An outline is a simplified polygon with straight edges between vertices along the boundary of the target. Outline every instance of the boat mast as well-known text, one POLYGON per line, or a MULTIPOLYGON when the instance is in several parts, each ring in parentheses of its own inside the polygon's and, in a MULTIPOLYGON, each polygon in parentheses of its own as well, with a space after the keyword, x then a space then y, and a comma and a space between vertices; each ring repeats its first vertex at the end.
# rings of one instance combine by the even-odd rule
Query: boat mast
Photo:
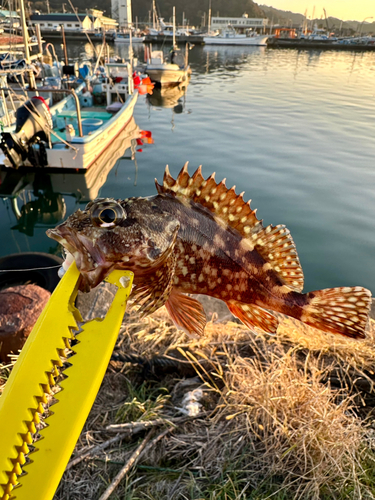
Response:
MULTIPOLYGON (((20 8, 21 24, 24 44, 25 52, 25 59, 27 66, 30 66, 31 62, 29 46, 29 38, 26 20, 26 16, 25 11, 24 4, 23 0, 20 0, 20 8)), ((28 69, 29 81, 30 88, 34 89, 36 86, 33 70, 28 69)))
POLYGON ((208 19, 208 34, 210 34, 211 30, 211 0, 209 0, 209 4, 208 19))
POLYGON ((173 6, 173 49, 177 48, 176 47, 175 32, 175 6, 173 6))

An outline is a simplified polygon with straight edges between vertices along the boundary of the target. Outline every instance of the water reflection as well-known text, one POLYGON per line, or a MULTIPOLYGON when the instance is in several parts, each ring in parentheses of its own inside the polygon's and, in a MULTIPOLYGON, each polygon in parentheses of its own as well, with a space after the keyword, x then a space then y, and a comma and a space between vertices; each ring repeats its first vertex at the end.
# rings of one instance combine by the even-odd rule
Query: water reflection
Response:
POLYGON ((54 226, 67 216, 66 197, 73 197, 75 205, 84 204, 98 197, 99 191, 106 181, 108 174, 121 159, 132 160, 135 166, 134 183, 137 183, 137 172, 136 151, 143 151, 140 147, 145 143, 152 143, 152 136, 150 132, 141 130, 132 117, 129 123, 110 145, 93 164, 87 172, 76 171, 52 172, 42 169, 22 171, 3 168, 0 171, 0 198, 7 202, 17 222, 11 229, 33 237, 35 228, 40 227, 46 228, 54 226))
MULTIPOLYGON (((204 46, 202 51, 205 61, 204 68, 206 73, 218 71, 225 73, 227 77, 229 72, 234 72, 239 70, 243 65, 247 63, 253 58, 257 58, 264 55, 266 48, 262 47, 218 46, 204 46)), ((200 69, 203 70, 203 64, 200 69)))
POLYGON ((171 87, 154 87, 152 94, 147 94, 146 100, 150 110, 153 108, 167 108, 172 109, 172 131, 175 125, 174 120, 175 114, 180 114, 184 112, 186 108, 186 96, 189 80, 177 86, 171 87))

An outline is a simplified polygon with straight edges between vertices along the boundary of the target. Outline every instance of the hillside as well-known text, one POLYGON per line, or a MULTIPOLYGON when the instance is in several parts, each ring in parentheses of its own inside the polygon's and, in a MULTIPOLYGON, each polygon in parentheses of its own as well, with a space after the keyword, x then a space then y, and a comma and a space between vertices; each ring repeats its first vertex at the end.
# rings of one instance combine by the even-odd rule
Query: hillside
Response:
MULTIPOLYGON (((297 26, 303 24, 304 14, 281 10, 265 5, 259 5, 250 0, 212 0, 212 16, 220 16, 239 17, 245 12, 251 17, 267 17, 272 24, 289 25, 297 26)), ((160 16, 167 21, 171 20, 173 6, 176 6, 176 16, 177 24, 181 24, 183 13, 188 25, 201 26, 205 15, 205 23, 207 23, 209 0, 173 0, 157 0, 157 8, 160 16)), ((355 32, 360 29, 363 34, 375 31, 375 23, 362 23, 358 21, 345 21, 332 17, 328 17, 328 25, 331 30, 341 29, 348 32, 355 32)), ((111 0, 73 0, 73 5, 80 12, 84 12, 90 8, 97 8, 105 11, 106 15, 111 17, 111 0)), ((133 2, 133 22, 137 19, 141 23, 148 23, 152 5, 152 0, 138 0, 133 2)), ((31 0, 30 4, 31 8, 46 12, 46 0, 31 0)), ((327 28, 323 12, 315 13, 319 15, 312 22, 309 18, 309 23, 315 24, 319 27, 327 28)), ((62 0, 49 0, 51 12, 62 12, 62 0)), ((67 12, 73 11, 69 3, 64 3, 67 12)))
MULTIPOLYGON (((304 19, 304 15, 300 13, 294 13, 287 11, 279 10, 267 5, 259 5, 261 9, 272 24, 289 25, 292 23, 292 26, 301 25, 304 19)), ((355 20, 343 21, 337 18, 328 16, 327 21, 330 30, 337 30, 341 28, 343 30, 356 32, 360 30, 363 34, 371 32, 375 32, 375 23, 364 22, 361 29, 361 22, 355 20)), ((309 25, 314 24, 321 28, 326 28, 327 26, 326 21, 324 17, 324 13, 314 12, 320 16, 316 17, 311 22, 311 12, 307 14, 309 19, 309 25)))
MULTIPOLYGON (((173 6, 175 6, 177 23, 181 24, 183 12, 184 13, 189 25, 201 26, 204 14, 206 15, 206 23, 209 6, 209 0, 191 0, 187 3, 186 0, 157 0, 157 7, 161 16, 167 20, 171 19, 173 6)), ((245 12, 251 17, 263 17, 263 12, 260 7, 251 0, 232 0, 229 2, 226 0, 212 0, 212 15, 228 16, 239 17, 245 12)), ((105 11, 106 15, 111 16, 111 0, 73 0, 74 7, 80 12, 84 12, 90 8, 97 8, 105 11)), ((133 22, 137 17, 139 22, 147 22, 152 6, 152 0, 138 0, 132 3, 133 15, 133 22)), ((47 12, 45 0, 31 0, 31 8, 47 12)), ((62 2, 59 0, 50 0, 50 11, 62 11, 62 2)), ((72 12, 69 3, 65 2, 66 11, 72 12)))

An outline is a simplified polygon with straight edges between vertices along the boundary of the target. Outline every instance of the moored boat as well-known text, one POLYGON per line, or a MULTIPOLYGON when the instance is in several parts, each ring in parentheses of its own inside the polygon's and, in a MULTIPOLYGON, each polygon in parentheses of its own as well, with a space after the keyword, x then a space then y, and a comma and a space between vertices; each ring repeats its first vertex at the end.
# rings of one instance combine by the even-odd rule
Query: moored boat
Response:
POLYGON ((208 35, 203 38, 205 44, 210 45, 239 45, 262 46, 266 46, 267 44, 268 35, 260 35, 255 32, 251 32, 248 34, 240 34, 236 32, 233 28, 228 27, 227 29, 222 31, 222 33, 215 35, 208 35))
MULTIPOLYGON (((95 105, 87 96, 88 93, 84 83, 76 89, 49 90, 45 92, 57 92, 69 94, 51 109, 41 96, 33 96, 22 106, 17 111, 16 129, 10 128, 4 130, 1 135, 0 147, 4 154, 0 156, 0 164, 13 168, 26 167, 39 167, 65 169, 70 168, 87 170, 124 128, 131 119, 138 94, 137 90, 132 92, 132 79, 129 88, 130 92, 125 101, 112 103, 107 100, 104 106, 95 105)), ((38 91, 42 95, 44 91, 38 91)), ((111 98, 110 92, 107 97, 111 98)))
POLYGON ((147 62, 145 71, 150 78, 152 82, 162 85, 177 85, 187 80, 191 74, 191 70, 188 64, 188 43, 186 46, 185 55, 177 47, 175 39, 175 9, 173 6, 173 42, 172 49, 170 52, 169 60, 165 60, 163 50, 152 51, 152 46, 149 51, 147 49, 147 62))
POLYGON ((163 85, 175 85, 187 81, 191 72, 190 66, 186 63, 184 55, 176 48, 171 51, 170 61, 166 60, 164 57, 163 51, 158 50, 156 51, 152 51, 146 65, 145 71, 153 82, 163 85))
POLYGON ((134 35, 130 35, 129 33, 116 32, 113 38, 113 39, 115 43, 121 43, 128 44, 133 43, 131 44, 138 43, 143 43, 145 40, 145 36, 134 35))

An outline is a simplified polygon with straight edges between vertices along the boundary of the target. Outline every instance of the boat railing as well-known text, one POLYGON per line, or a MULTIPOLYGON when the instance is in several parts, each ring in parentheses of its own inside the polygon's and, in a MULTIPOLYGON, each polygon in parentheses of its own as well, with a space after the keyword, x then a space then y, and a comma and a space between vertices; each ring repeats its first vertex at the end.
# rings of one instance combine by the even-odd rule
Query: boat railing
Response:
MULTIPOLYGON (((36 88, 34 89, 24 89, 25 92, 42 93, 49 93, 70 94, 73 98, 75 102, 76 109, 77 115, 77 122, 79 137, 83 137, 82 124, 81 114, 80 107, 79 99, 74 89, 44 89, 36 88)), ((13 89, 5 87, 0 87, 0 91, 3 95, 3 92, 12 92, 13 89)))

